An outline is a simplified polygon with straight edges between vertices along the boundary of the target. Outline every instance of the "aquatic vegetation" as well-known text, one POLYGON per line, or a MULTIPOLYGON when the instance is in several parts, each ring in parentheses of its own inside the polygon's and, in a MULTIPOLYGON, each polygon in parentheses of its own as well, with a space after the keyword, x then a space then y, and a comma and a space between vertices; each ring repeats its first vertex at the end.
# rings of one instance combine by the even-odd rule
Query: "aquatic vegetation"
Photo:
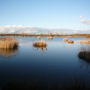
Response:
POLYGON ((81 61, 83 65, 84 64, 85 65, 83 66, 88 65, 90 64, 90 45, 86 44, 81 44, 80 47, 81 45, 78 55, 79 60, 80 58, 80 63, 81 61), (83 62, 84 62, 84 63, 83 64, 83 62))
POLYGON ((68 44, 69 43, 73 44, 75 42, 71 40, 68 40, 68 44))
POLYGON ((46 47, 47 45, 45 41, 43 40, 39 40, 41 41, 37 41, 33 43, 33 46, 36 47, 46 47))
POLYGON ((64 38, 63 41, 66 42, 68 41, 68 38, 64 38))
POLYGON ((62 39, 64 40, 64 42, 72 44, 74 43, 74 41, 67 38, 62 39))
POLYGON ((0 48, 6 49, 10 49, 17 48, 18 47, 18 43, 16 39, 14 38, 0 38, 0 48))
POLYGON ((40 40, 42 38, 39 36, 36 38, 40 40))
POLYGON ((54 37, 50 36, 49 35, 48 40, 52 40, 53 38, 54 37))
POLYGON ((3 56, 11 56, 16 53, 16 52, 18 48, 18 43, 16 39, 12 38, 0 38, 0 55, 3 56))
POLYGON ((47 50, 47 45, 45 41, 44 40, 40 40, 38 41, 37 41, 33 43, 33 47, 34 47, 41 50, 42 51, 47 50))
POLYGON ((80 40, 80 44, 90 44, 90 40, 80 40))
POLYGON ((79 52, 78 57, 83 60, 89 63, 90 63, 90 52, 84 51, 83 52, 79 52))

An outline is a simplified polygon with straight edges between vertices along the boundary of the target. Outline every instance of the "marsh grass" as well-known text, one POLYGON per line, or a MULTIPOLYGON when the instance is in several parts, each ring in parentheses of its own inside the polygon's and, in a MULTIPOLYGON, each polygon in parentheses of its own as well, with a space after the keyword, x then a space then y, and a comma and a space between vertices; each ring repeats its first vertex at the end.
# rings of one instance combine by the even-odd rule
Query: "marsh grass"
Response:
POLYGON ((78 57, 84 61, 90 64, 90 45, 82 45, 82 48, 81 46, 80 50, 78 54, 78 57))
POLYGON ((33 43, 33 46, 36 47, 40 48, 45 47, 47 47, 47 45, 45 41, 43 40, 39 40, 41 41, 37 41, 33 43))
POLYGON ((73 44, 74 42, 74 41, 67 38, 64 38, 63 41, 67 43, 73 44))
POLYGON ((53 40, 53 38, 54 37, 50 36, 49 35, 48 40, 53 40))
POLYGON ((83 37, 90 38, 90 34, 67 34, 69 35, 65 34, 0 34, 0 36, 19 36, 23 37, 27 36, 32 37, 30 36, 37 37, 37 36, 44 37, 50 37, 48 36, 55 37, 83 37))
POLYGON ((81 39, 80 44, 90 44, 90 40, 82 40, 81 39))
POLYGON ((13 49, 18 47, 18 43, 16 39, 14 38, 0 38, 0 48, 5 49, 13 49))

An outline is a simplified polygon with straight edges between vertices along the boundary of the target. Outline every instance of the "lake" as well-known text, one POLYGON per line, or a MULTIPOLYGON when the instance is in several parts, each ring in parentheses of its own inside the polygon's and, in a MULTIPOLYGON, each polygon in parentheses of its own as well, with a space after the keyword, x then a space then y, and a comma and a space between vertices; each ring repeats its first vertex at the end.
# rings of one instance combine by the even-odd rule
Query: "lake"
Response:
POLYGON ((19 89, 30 90, 66 90, 71 89, 69 90, 76 89, 82 89, 82 88, 86 90, 90 89, 90 45, 82 44, 78 43, 79 40, 85 39, 87 38, 77 37, 70 38, 70 39, 78 42, 71 44, 66 43, 63 41, 63 37, 54 37, 53 40, 48 40, 47 37, 43 37, 42 39, 46 41, 47 45, 47 47, 40 48, 36 47, 33 46, 33 43, 38 40, 37 39, 36 37, 13 37, 16 38, 19 43, 19 47, 13 50, 4 49, 0 49, 0 90, 21 90, 19 89))

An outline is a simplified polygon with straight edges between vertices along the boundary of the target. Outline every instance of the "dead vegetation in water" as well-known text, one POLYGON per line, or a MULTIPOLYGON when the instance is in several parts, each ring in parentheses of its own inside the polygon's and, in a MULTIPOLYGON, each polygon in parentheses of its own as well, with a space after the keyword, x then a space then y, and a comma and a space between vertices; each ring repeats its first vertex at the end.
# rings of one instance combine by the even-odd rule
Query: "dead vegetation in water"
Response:
POLYGON ((0 38, 0 48, 5 49, 13 49, 18 47, 18 43, 16 39, 14 38, 0 38))
POLYGON ((49 35, 48 40, 53 40, 53 38, 54 37, 50 36, 49 35))
POLYGON ((90 64, 90 45, 82 45, 79 51, 78 56, 80 59, 90 64))
POLYGON ((0 55, 3 56, 10 56, 16 53, 16 52, 18 48, 18 43, 16 39, 14 38, 0 38, 0 55))
POLYGON ((64 38, 63 41, 67 43, 73 44, 74 43, 86 44, 90 44, 90 40, 82 40, 74 41, 67 38, 64 38))
POLYGON ((40 41, 36 41, 33 43, 33 47, 38 49, 42 51, 47 50, 47 43, 43 40, 38 40, 40 41))
POLYGON ((74 41, 67 38, 64 38, 63 41, 67 43, 72 44, 74 43, 74 41))
POLYGON ((90 44, 90 40, 80 40, 80 44, 90 44))
POLYGON ((39 41, 37 41, 33 43, 33 46, 36 47, 46 47, 47 45, 45 41, 41 40, 39 41))
POLYGON ((79 51, 78 57, 88 63, 90 63, 90 52, 84 51, 80 52, 79 51))

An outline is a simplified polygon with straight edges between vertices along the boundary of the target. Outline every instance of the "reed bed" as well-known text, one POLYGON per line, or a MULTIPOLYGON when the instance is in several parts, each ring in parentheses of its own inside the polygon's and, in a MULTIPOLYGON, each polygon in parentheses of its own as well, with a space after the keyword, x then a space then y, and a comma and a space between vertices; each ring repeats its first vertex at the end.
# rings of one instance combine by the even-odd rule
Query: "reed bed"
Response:
POLYGON ((75 42, 72 40, 70 40, 66 38, 64 38, 63 41, 67 43, 73 44, 75 42))
POLYGON ((39 40, 41 41, 37 41, 33 43, 33 46, 39 48, 47 47, 47 45, 45 41, 43 40, 39 40))
POLYGON ((83 52, 79 52, 78 57, 83 60, 89 63, 90 63, 90 52, 84 51, 83 52))
POLYGON ((80 44, 90 44, 90 40, 82 40, 81 39, 80 44))
POLYGON ((82 45, 78 54, 78 57, 82 60, 88 63, 90 63, 90 45, 85 45, 87 44, 83 45, 82 45))
POLYGON ((53 38, 54 37, 50 36, 49 35, 48 40, 53 40, 53 38))
POLYGON ((0 50, 1 48, 4 49, 13 49, 18 47, 18 43, 16 39, 12 38, 0 38, 0 50))

